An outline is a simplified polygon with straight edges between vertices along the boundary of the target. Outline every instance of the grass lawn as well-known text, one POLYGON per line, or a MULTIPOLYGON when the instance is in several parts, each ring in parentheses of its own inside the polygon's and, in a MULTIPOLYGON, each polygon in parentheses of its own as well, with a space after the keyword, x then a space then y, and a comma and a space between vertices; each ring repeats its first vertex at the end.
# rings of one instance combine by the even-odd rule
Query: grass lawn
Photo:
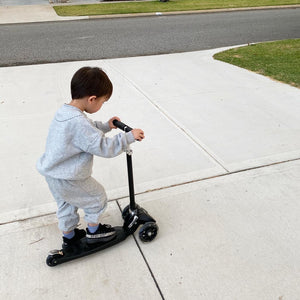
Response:
POLYGON ((255 44, 243 47, 231 49, 214 55, 214 58, 255 72, 272 78, 279 81, 284 82, 296 87, 300 88, 300 39, 293 40, 287 40, 255 44))
POLYGON ((107 3, 103 2, 98 4, 53 6, 56 12, 59 16, 88 16, 95 15, 118 14, 138 13, 161 12, 183 11, 196 10, 230 8, 255 7, 264 6, 291 5, 300 4, 300 0, 171 0, 167 2, 161 2, 158 0, 154 1, 128 2, 107 3))

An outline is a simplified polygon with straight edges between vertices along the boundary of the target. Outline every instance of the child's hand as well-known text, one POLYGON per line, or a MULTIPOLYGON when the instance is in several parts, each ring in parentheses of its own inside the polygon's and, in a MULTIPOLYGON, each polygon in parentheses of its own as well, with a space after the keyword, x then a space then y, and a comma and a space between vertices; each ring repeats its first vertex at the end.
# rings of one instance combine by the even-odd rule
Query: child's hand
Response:
POLYGON ((115 120, 121 121, 120 118, 115 116, 116 117, 112 117, 109 121, 108 120, 110 128, 113 129, 117 129, 117 128, 113 123, 114 119, 115 120))
POLYGON ((143 138, 144 140, 145 135, 144 137, 144 132, 140 129, 133 129, 131 132, 133 133, 135 140, 142 141, 143 138))

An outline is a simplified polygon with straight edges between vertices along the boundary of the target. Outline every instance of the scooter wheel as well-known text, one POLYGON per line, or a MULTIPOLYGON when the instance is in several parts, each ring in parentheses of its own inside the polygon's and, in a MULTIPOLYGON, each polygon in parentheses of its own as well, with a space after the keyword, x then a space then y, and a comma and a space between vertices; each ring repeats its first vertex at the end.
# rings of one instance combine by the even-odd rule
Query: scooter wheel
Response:
POLYGON ((58 256, 54 255, 49 255, 46 260, 46 264, 51 267, 56 266, 58 263, 58 259, 57 261, 58 256))
POLYGON ((156 237, 158 232, 159 228, 155 222, 147 222, 140 228, 139 233, 139 237, 141 241, 145 243, 150 242, 156 237))
POLYGON ((129 212, 129 208, 130 208, 128 204, 123 210, 122 213, 122 218, 125 220, 128 216, 129 212))

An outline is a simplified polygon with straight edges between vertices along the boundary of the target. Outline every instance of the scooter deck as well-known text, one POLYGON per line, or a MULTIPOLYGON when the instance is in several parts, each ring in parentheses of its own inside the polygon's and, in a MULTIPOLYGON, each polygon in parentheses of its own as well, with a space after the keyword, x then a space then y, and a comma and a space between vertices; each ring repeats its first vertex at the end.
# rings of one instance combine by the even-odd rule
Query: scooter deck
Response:
POLYGON ((126 239, 128 235, 121 226, 113 227, 116 231, 116 237, 112 240, 108 242, 99 243, 93 244, 87 244, 86 237, 82 238, 78 244, 73 248, 69 251, 64 251, 63 249, 59 250, 54 250, 50 252, 47 258, 46 262, 48 266, 54 266, 79 258, 86 256, 105 249, 110 247, 121 242, 126 239))

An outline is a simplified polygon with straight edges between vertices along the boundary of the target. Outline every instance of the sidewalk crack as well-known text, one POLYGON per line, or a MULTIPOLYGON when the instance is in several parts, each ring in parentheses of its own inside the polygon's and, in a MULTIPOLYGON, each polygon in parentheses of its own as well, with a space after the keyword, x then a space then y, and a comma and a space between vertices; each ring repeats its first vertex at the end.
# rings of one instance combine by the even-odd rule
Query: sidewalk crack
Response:
MULTIPOLYGON (((158 291, 160 295, 162 300, 166 300, 165 299, 161 290, 156 279, 152 270, 141 248, 134 234, 132 234, 132 236, 141 255, 145 263, 152 278, 158 291)), ((116 202, 116 203, 119 208, 119 209, 122 214, 122 209, 117 199, 116 202)))

